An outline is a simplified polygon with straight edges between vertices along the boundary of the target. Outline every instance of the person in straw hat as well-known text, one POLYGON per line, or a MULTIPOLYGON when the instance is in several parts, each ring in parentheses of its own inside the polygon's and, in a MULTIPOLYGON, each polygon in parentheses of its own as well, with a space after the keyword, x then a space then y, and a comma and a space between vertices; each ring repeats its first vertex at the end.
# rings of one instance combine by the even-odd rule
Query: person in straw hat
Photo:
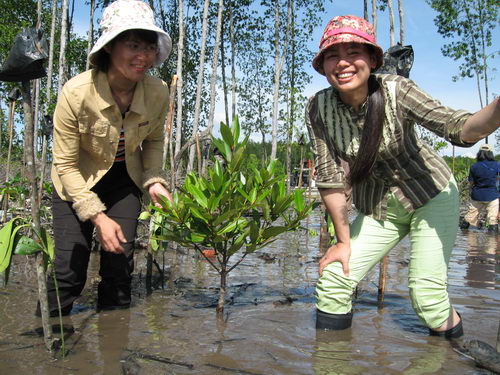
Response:
MULTIPOLYGON (((164 123, 168 106, 168 85, 164 82, 147 74, 150 68, 160 66, 171 53, 171 39, 166 32, 155 25, 153 12, 145 2, 136 0, 116 0, 104 9, 100 26, 101 35, 88 56, 92 69, 78 75, 65 84, 59 97, 54 115, 54 135, 52 179, 54 185, 53 204, 53 224, 55 244, 55 271, 63 315, 69 314, 75 301, 85 284, 94 227, 101 246, 100 263, 100 277, 97 304, 98 310, 128 308, 131 302, 131 276, 133 269, 133 247, 143 190, 156 205, 161 196, 171 198, 167 188, 167 180, 162 171, 162 158, 164 135, 164 123)), ((56 286, 51 278, 48 286, 50 315, 57 315, 56 286)))
POLYGON ((456 111, 442 105, 425 93, 412 81, 401 76, 373 73, 383 64, 383 51, 376 42, 373 26, 359 16, 335 16, 327 25, 321 38, 319 50, 312 62, 314 69, 326 78, 330 86, 316 93, 307 105, 306 122, 315 156, 317 175, 317 185, 326 208, 334 223, 337 243, 329 248, 319 262, 319 278, 316 288, 317 304, 316 327, 322 329, 347 329, 352 323, 352 296, 357 284, 400 240, 410 233, 411 251, 409 270, 409 286, 412 305, 421 321, 429 328, 431 334, 452 338, 461 336, 463 331, 461 319, 451 305, 446 288, 448 263, 458 229, 459 205, 457 185, 447 165, 430 146, 418 138, 415 129, 416 122, 457 146, 471 146, 498 128, 500 121, 500 105, 498 99, 474 115, 464 111, 456 111), (354 204, 359 214, 350 225, 344 190, 347 185, 352 186, 354 204), (350 171, 347 175, 341 165, 341 159, 348 163, 350 171))
POLYGON ((477 162, 473 164, 470 168, 468 179, 471 190, 471 199, 468 211, 460 225, 461 229, 467 229, 471 225, 479 227, 479 217, 481 213, 486 212, 487 229, 491 232, 498 232, 498 222, 499 200, 498 181, 500 178, 500 164, 494 158, 492 146, 488 144, 481 145, 476 157, 477 162))

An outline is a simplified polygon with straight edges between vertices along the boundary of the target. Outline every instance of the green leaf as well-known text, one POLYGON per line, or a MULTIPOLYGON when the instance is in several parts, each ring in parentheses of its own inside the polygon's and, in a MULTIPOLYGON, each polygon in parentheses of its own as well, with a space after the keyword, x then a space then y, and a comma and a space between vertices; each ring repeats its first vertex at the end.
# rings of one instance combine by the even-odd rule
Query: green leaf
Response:
POLYGON ((232 135, 235 142, 235 143, 238 142, 240 134, 240 129, 239 120, 237 116, 235 116, 233 117, 232 126, 232 135))
POLYGON ((265 240, 270 239, 275 237, 284 232, 288 231, 288 228, 285 226, 276 226, 274 227, 267 228, 263 231, 262 235, 265 240))
POLYGON ((31 238, 24 236, 17 236, 14 243, 13 250, 14 254, 21 255, 32 255, 37 253, 43 251, 41 245, 31 238))
POLYGON ((220 131, 223 138, 223 140, 227 146, 228 145, 231 149, 234 147, 235 141, 233 137, 233 135, 230 128, 225 124, 222 121, 220 124, 220 131))
MULTIPOLYGON (((55 247, 53 238, 52 238, 44 228, 41 228, 40 233, 40 239, 42 243, 43 247, 44 254, 46 254, 51 262, 55 259, 55 247)), ((45 263, 46 266, 49 263, 45 263)))
POLYGON ((146 220, 150 218, 151 216, 150 212, 146 211, 142 211, 144 212, 141 212, 138 219, 141 220, 146 220))
POLYGON ((28 226, 25 224, 19 225, 15 225, 16 221, 20 220, 19 218, 15 218, 11 220, 0 229, 0 272, 4 272, 10 265, 15 237, 18 231, 22 228, 28 226))
POLYGON ((193 196, 197 203, 201 205, 204 209, 208 207, 208 200, 204 193, 196 186, 195 185, 191 185, 187 187, 188 192, 193 196))
POLYGON ((300 190, 296 190, 294 194, 294 198, 295 206, 296 210, 300 212, 304 210, 305 204, 303 195, 301 191, 300 190))

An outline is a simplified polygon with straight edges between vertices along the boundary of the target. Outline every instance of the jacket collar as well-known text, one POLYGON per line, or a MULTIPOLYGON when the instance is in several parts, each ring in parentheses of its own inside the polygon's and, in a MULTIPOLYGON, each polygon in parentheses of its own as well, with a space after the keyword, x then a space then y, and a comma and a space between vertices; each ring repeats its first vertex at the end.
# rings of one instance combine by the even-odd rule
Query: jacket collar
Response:
MULTIPOLYGON (((104 110, 117 104, 115 102, 112 95, 110 86, 105 72, 97 71, 95 94, 97 105, 100 111, 104 110)), ((144 79, 143 81, 138 82, 135 89, 134 96, 132 102, 130 106, 130 111, 134 112, 140 115, 144 115, 146 111, 144 100, 144 79)))

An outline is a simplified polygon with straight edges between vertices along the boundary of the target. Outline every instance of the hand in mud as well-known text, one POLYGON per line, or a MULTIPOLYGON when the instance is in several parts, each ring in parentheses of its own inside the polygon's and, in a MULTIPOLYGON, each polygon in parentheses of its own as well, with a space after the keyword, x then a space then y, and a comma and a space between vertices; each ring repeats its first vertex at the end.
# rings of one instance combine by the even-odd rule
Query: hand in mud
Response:
POLYGON ((168 200, 172 202, 173 201, 171 195, 161 183, 152 183, 148 188, 148 192, 151 197, 152 201, 153 204, 157 207, 161 207, 160 200, 160 196, 165 196, 168 200))
POLYGON ((341 263, 344 274, 347 278, 349 275, 349 262, 351 251, 350 246, 346 244, 342 243, 337 243, 329 248, 323 257, 319 260, 319 275, 321 276, 325 267, 329 264, 337 261, 341 263))
POLYGON ((113 253, 123 253, 124 250, 121 244, 127 242, 125 237, 119 224, 115 221, 110 218, 102 212, 100 212, 92 217, 91 219, 96 229, 97 235, 103 249, 104 250, 113 253))

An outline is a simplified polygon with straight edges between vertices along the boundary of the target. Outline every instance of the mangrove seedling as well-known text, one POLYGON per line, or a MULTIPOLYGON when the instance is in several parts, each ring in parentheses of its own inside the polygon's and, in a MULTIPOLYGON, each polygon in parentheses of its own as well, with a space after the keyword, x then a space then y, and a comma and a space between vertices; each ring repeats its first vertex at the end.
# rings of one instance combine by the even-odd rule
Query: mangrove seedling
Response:
POLYGON ((159 216, 156 241, 174 241, 185 247, 196 249, 220 275, 220 292, 216 310, 219 314, 223 312, 228 274, 244 260, 246 256, 276 240, 280 234, 302 228, 300 223, 318 204, 306 201, 303 189, 289 193, 286 189, 286 177, 279 169, 277 161, 272 161, 266 166, 260 169, 248 163, 248 157, 245 153, 248 137, 239 142, 240 127, 236 117, 231 127, 221 123, 220 131, 223 138, 212 137, 212 141, 219 154, 205 176, 200 176, 194 173, 188 174, 182 187, 174 193, 172 202, 166 199, 162 199, 162 207, 151 207, 159 216), (203 251, 206 247, 215 250, 215 257, 206 257, 203 251), (229 263, 233 256, 238 253, 242 254, 236 261, 229 263))
POLYGON ((59 321, 62 335, 60 341, 53 338, 48 319, 48 305, 45 278, 48 266, 52 264, 55 256, 53 239, 43 227, 38 231, 34 229, 31 223, 20 217, 16 217, 7 222, 4 226, 0 228, 0 274, 3 277, 4 285, 7 285, 9 277, 10 269, 13 255, 29 255, 27 256, 42 254, 43 258, 41 262, 37 262, 37 273, 39 288, 39 301, 43 310, 45 305, 46 314, 42 313, 42 323, 44 327, 44 337, 47 348, 53 353, 59 345, 63 358, 65 354, 63 327, 57 284, 56 285, 56 292, 59 309, 59 321), (31 237, 21 232, 27 229, 32 233, 31 237))

